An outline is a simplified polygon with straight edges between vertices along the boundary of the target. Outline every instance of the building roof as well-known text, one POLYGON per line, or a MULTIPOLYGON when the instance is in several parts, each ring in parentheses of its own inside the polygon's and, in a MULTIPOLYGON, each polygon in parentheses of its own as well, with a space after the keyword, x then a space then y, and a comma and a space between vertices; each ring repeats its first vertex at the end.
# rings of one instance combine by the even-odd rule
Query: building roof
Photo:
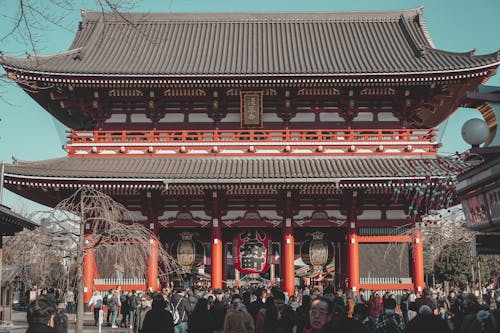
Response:
POLYGON ((414 74, 460 72, 500 65, 500 53, 496 52, 488 55, 476 56, 474 52, 458 53, 443 51, 435 48, 425 26, 421 8, 402 11, 357 12, 261 13, 106 13, 82 11, 82 22, 73 42, 68 51, 48 56, 30 56, 25 59, 4 56, 0 57, 0 63, 5 67, 36 73, 62 75, 175 77, 272 75, 277 76, 324 76, 414 74))
POLYGON ((254 156, 250 157, 92 157, 68 157, 35 162, 20 162, 5 165, 5 178, 24 179, 28 182, 74 181, 83 182, 105 181, 162 182, 166 180, 170 183, 239 183, 260 182, 288 183, 352 181, 362 180, 369 181, 390 181, 395 179, 418 180, 433 178, 448 178, 464 171, 464 164, 452 158, 436 157, 302 157, 298 156, 276 157, 263 157, 254 156))
POLYGON ((0 204, 0 236, 8 235, 12 235, 16 232, 22 231, 24 227, 31 230, 39 226, 37 224, 30 220, 14 212, 9 208, 0 204))

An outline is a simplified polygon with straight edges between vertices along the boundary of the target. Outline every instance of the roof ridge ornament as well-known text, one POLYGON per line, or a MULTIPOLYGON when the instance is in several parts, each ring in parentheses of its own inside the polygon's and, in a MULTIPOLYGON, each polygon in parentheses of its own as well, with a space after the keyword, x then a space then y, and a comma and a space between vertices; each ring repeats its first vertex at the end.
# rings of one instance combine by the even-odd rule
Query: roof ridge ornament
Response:
POLYGON ((411 29, 407 20, 403 14, 401 14, 400 17, 399 22, 403 32, 411 48, 414 52, 417 57, 421 57, 425 55, 425 47, 419 44, 416 39, 412 30, 411 29))

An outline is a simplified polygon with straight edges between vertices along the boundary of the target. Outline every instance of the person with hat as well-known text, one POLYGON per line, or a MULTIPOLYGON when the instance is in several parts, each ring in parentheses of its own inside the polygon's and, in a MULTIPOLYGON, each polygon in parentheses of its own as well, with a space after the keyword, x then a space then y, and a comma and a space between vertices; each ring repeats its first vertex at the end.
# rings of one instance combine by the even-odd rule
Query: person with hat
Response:
POLYGON ((383 300, 383 313, 378 316, 375 325, 378 333, 399 332, 403 332, 405 325, 404 318, 395 311, 396 307, 396 301, 393 297, 389 297, 383 300))
POLYGON ((224 333, 224 322, 227 310, 227 306, 226 302, 224 298, 224 293, 222 289, 216 288, 214 291, 215 299, 212 304, 210 310, 214 323, 214 333, 224 333))

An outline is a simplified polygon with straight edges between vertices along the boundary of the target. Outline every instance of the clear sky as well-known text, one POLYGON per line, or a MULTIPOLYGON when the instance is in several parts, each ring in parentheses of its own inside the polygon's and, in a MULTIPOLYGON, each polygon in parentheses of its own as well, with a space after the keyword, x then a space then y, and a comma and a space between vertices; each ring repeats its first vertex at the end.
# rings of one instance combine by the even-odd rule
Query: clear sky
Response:
MULTIPOLYGON (((476 49, 476 55, 494 52, 500 49, 500 0, 386 0, 382 1, 364 0, 309 0, 305 1, 287 0, 254 0, 250 1, 232 0, 137 0, 133 11, 154 12, 251 12, 274 11, 286 12, 293 11, 349 11, 372 10, 394 10, 424 7, 424 16, 428 29, 436 47, 444 50, 462 52, 476 49)), ((56 121, 17 86, 2 84, 0 88, 0 160, 12 163, 12 157, 21 160, 34 161, 66 156, 61 147, 65 142, 65 128, 56 121)), ((75 8, 64 14, 65 18, 59 17, 60 25, 44 25, 34 31, 38 33, 38 54, 46 55, 66 50, 71 43, 80 19, 80 7, 95 10, 95 1, 87 0, 82 1, 74 0, 75 8)), ((465 151, 468 147, 461 137, 460 130, 462 125, 468 118, 481 117, 478 111, 470 109, 460 109, 440 126, 440 136, 443 146, 439 152, 443 155, 449 155, 457 151, 465 151)), ((42 208, 5 190, 2 203, 19 212, 30 212, 42 208)), ((9 55, 24 56, 26 51, 31 53, 29 45, 25 45, 19 38, 0 39, 0 51, 9 55)), ((12 27, 8 17, 16 11, 18 2, 10 0, 0 0, 2 11, 0 15, 0 36, 6 35, 12 27)), ((48 11, 53 11, 46 0, 31 0, 40 4, 48 11)), ((500 74, 491 79, 487 84, 500 86, 500 74)))

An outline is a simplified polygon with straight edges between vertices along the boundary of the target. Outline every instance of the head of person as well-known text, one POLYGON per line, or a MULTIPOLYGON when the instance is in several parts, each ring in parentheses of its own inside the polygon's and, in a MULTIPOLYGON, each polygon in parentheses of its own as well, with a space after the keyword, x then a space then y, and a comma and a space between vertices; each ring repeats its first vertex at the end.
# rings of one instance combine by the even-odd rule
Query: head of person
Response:
POLYGON ((273 303, 274 307, 278 312, 283 310, 285 307, 285 299, 286 299, 285 295, 282 291, 276 290, 273 293, 273 303))
POLYGON ((220 302, 221 301, 222 301, 224 294, 222 289, 218 288, 217 287, 214 291, 215 298, 220 302))
POLYGON ((318 296, 311 302, 311 306, 309 312, 309 317, 312 330, 316 332, 324 328, 332 319, 334 311, 334 306, 333 302, 329 299, 322 296, 318 296))
POLYGON ((255 295, 258 299, 262 299, 266 297, 266 293, 267 293, 266 289, 262 288, 257 288, 254 293, 255 295))
POLYGON ((152 300, 152 306, 151 304, 152 309, 162 309, 166 308, 167 305, 165 300, 163 296, 160 292, 158 292, 154 294, 152 300))
POLYGON ((143 293, 142 295, 141 293, 140 302, 140 307, 144 307, 143 308, 148 306, 149 304, 149 300, 150 300, 147 295, 148 294, 143 293))
POLYGON ((473 294, 470 293, 465 295, 463 303, 465 309, 473 309, 479 306, 479 304, 477 298, 474 294, 473 294))
POLYGON ((396 306, 396 301, 394 298, 388 297, 390 298, 385 298, 383 301, 383 305, 385 313, 386 312, 395 312, 396 306))
POLYGON ((53 304, 45 299, 40 299, 32 302, 28 305, 27 312, 27 321, 30 326, 34 325, 39 324, 47 326, 54 327, 54 321, 56 310, 53 304))
POLYGON ((304 308, 310 308, 311 300, 311 299, 310 295, 303 295, 302 298, 302 304, 304 308))
POLYGON ((243 291, 242 297, 243 303, 249 304, 251 301, 251 296, 250 292, 246 291, 244 293, 243 291))
POLYGON ((209 300, 202 297, 203 298, 199 298, 193 311, 197 313, 206 312, 208 311, 210 307, 209 300))
POLYGON ((353 317, 358 320, 363 321, 368 315, 369 313, 367 304, 359 303, 354 306, 353 315, 353 317))

